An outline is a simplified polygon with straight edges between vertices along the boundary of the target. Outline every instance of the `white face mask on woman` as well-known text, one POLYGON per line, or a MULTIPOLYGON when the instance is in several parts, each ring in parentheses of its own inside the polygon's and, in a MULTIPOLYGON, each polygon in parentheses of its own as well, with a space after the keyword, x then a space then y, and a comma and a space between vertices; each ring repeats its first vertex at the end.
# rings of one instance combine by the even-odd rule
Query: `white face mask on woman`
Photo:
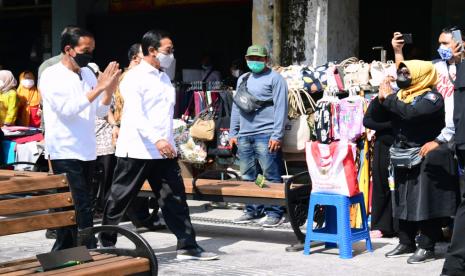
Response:
POLYGON ((164 54, 160 52, 159 52, 156 57, 158 59, 160 63, 160 67, 165 70, 169 68, 174 60, 174 56, 172 53, 168 55, 164 54))
POLYGON ((234 78, 239 78, 240 74, 240 70, 238 69, 236 70, 232 70, 231 72, 232 76, 236 77, 234 78))
POLYGON ((31 79, 24 79, 22 80, 21 81, 21 85, 27 89, 29 89, 33 87, 35 83, 35 81, 31 79))

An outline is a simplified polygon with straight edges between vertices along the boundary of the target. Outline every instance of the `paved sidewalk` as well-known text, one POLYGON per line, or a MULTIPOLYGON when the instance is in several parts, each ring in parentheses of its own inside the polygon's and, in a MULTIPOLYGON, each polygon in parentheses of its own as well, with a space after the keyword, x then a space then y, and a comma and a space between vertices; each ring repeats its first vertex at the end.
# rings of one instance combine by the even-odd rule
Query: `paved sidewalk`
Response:
MULTIPOLYGON (((191 261, 177 261, 175 257, 176 238, 168 231, 142 233, 154 249, 159 261, 159 275, 289 275, 358 275, 439 275, 443 264, 447 244, 441 243, 436 248, 439 260, 419 265, 410 265, 406 263, 406 258, 386 259, 383 255, 397 245, 397 239, 372 239, 375 251, 371 253, 366 252, 364 241, 354 244, 354 257, 348 261, 339 258, 337 249, 326 250, 322 244, 312 245, 312 255, 304 256, 302 252, 291 253, 285 252, 285 247, 294 242, 295 237, 287 224, 277 229, 265 229, 255 226, 241 227, 225 223, 241 214, 240 210, 227 210, 219 209, 207 210, 203 208, 200 202, 188 202, 191 206, 191 213, 200 245, 206 249, 220 254, 220 260, 207 262, 191 261)), ((0 237, 0 262, 33 255, 49 251, 53 243, 52 239, 47 241, 44 236, 45 230, 36 232, 0 237)), ((130 245, 128 240, 120 239, 117 245, 122 247, 130 245)), ((124 222, 123 226, 131 228, 131 224, 124 222)))

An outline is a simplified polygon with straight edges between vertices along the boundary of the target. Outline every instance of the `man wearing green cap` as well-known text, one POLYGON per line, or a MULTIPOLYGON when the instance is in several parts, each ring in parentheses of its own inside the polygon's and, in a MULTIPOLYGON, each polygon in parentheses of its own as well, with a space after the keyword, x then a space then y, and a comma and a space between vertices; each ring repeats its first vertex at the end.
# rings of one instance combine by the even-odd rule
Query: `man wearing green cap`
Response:
MULTIPOLYGON (((240 161, 240 169, 243 179, 247 181, 255 181, 260 171, 268 182, 281 183, 282 167, 282 157, 281 146, 288 109, 288 92, 286 82, 280 75, 267 67, 268 55, 266 48, 260 45, 253 45, 248 48, 245 58, 251 72, 244 74, 238 79, 236 93, 232 110, 230 132, 230 145, 237 144, 240 161), (253 108, 248 108, 241 104, 241 100, 252 102, 253 108)), ((233 222, 238 223, 248 223, 260 218, 264 217, 259 223, 264 227, 273 227, 281 224, 284 209, 280 206, 247 205, 244 214, 233 222)))

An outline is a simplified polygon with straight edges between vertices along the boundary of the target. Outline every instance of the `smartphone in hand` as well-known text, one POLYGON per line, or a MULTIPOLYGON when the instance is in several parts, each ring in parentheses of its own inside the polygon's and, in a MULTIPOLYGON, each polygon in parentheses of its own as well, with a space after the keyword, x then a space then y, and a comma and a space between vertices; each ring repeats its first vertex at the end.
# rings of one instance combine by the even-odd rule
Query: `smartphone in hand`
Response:
POLYGON ((453 39, 455 42, 460 44, 460 51, 463 51, 464 50, 463 45, 462 37, 461 35, 461 31, 459 30, 454 30, 453 32, 452 30, 452 35, 453 39))
POLYGON ((403 33, 402 36, 403 41, 404 39, 404 44, 412 44, 413 42, 412 38, 412 34, 410 33, 403 33))

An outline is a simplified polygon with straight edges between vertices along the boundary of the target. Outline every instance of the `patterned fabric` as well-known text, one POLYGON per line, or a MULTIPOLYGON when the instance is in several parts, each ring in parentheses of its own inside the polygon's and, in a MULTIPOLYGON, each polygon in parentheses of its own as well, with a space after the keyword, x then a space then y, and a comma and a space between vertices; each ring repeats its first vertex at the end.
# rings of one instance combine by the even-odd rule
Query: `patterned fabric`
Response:
POLYGON ((113 154, 115 153, 115 149, 112 143, 112 133, 113 127, 109 124, 105 118, 98 118, 97 116, 96 123, 96 127, 95 131, 96 135, 97 155, 98 156, 113 154))
POLYGON ((442 61, 433 62, 438 74, 439 81, 436 85, 436 88, 441 95, 442 95, 444 99, 445 113, 445 120, 446 126, 441 130, 441 134, 436 138, 439 140, 445 142, 451 140, 455 133, 455 126, 453 121, 454 105, 454 82, 456 78, 456 65, 448 65, 446 61, 442 61))
MULTIPOLYGON (((114 104, 113 102, 114 112, 114 117, 116 124, 120 124, 121 122, 124 100, 120 92, 119 85, 118 87, 114 94, 113 98, 114 104)), ((125 71, 120 77, 120 82, 124 77, 127 71, 125 71)))
POLYGON ((364 99, 360 97, 354 98, 346 98, 341 100, 339 104, 339 108, 340 108, 338 121, 339 127, 340 139, 354 142, 363 134, 364 130, 363 122, 364 110, 364 99))
POLYGON ((331 103, 327 102, 318 102, 316 108, 314 116, 315 126, 314 130, 316 139, 321 143, 325 143, 326 144, 332 142, 331 127, 332 123, 331 114, 331 103))

